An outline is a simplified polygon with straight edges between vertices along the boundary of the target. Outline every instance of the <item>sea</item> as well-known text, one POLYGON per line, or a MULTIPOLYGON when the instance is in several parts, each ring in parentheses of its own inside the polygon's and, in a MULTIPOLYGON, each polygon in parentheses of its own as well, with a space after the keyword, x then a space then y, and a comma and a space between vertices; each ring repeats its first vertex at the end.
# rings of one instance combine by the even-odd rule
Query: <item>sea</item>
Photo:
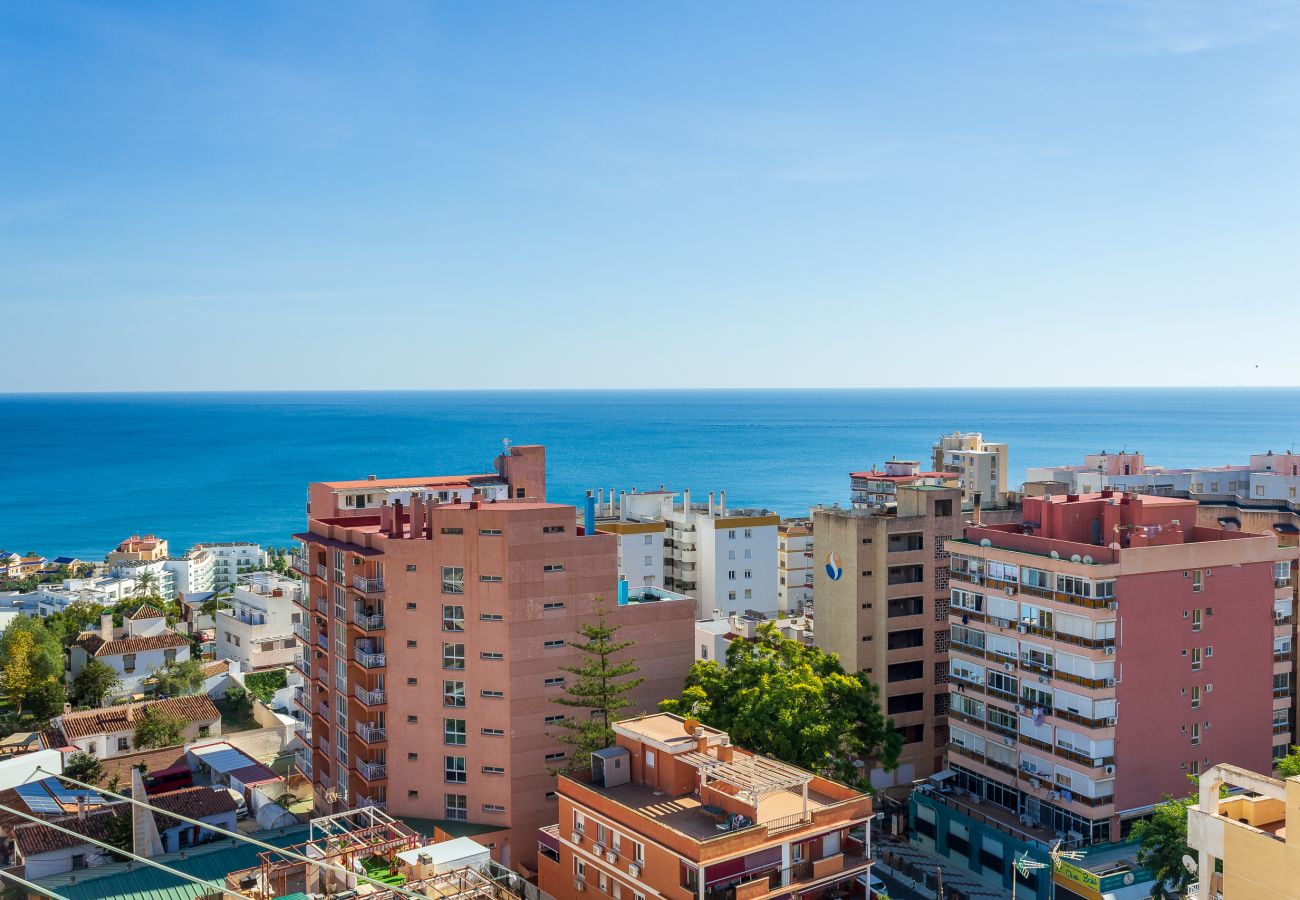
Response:
POLYGON ((1141 450, 1150 465, 1181 466, 1244 463, 1251 452, 1290 449, 1300 444, 1300 389, 1030 389, 724 390, 80 394, 0 395, 0 549, 97 560, 129 534, 151 532, 167 538, 176 552, 202 541, 247 539, 283 547, 305 523, 306 486, 311 481, 489 471, 504 442, 547 445, 549 499, 578 504, 588 488, 690 488, 697 498, 712 490, 727 490, 728 506, 764 506, 788 516, 805 514, 815 504, 848 501, 848 473, 894 458, 928 461, 936 438, 956 430, 982 432, 988 440, 1008 442, 1013 485, 1030 465, 1078 463, 1087 451, 1141 450))

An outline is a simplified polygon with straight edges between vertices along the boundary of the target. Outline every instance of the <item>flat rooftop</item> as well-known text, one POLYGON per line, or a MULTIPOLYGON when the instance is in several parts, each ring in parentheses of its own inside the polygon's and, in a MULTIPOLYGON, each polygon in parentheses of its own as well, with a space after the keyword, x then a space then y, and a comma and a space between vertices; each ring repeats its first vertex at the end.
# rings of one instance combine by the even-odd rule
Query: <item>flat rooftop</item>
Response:
MULTIPOLYGON (((625 732, 632 736, 666 745, 673 749, 694 747, 697 739, 685 729, 683 718, 669 713, 654 713, 614 723, 614 729, 619 732, 625 732)), ((705 725, 699 725, 699 729, 707 738, 720 740, 726 733, 705 725)))

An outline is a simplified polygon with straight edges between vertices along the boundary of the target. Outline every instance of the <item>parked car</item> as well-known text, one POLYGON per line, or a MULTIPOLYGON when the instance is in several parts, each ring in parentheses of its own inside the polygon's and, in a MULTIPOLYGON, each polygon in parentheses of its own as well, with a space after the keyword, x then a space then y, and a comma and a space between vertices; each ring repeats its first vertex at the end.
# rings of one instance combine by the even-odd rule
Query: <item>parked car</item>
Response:
POLYGON ((864 891, 868 900, 875 900, 888 897, 888 890, 886 884, 877 876, 873 873, 869 873, 858 876, 857 881, 864 891))
POLYGON ((222 788, 229 794, 236 805, 236 816, 238 820, 244 820, 249 814, 248 807, 244 795, 239 791, 233 788, 222 788))

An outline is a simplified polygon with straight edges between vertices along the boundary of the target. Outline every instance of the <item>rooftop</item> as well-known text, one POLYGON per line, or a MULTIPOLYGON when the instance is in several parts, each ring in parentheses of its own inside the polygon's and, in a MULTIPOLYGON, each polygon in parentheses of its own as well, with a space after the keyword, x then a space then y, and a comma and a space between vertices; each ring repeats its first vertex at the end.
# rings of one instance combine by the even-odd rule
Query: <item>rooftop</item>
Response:
POLYGON ((147 709, 182 718, 189 722, 208 722, 220 719, 220 712, 210 698, 204 694, 125 704, 99 709, 65 713, 60 718, 60 729, 67 740, 117 732, 132 730, 141 714, 147 709))
POLYGON ((334 491, 380 490, 390 488, 424 488, 443 489, 453 487, 465 487, 477 483, 506 483, 497 472, 441 476, 419 476, 388 478, 373 478, 320 482, 334 491))

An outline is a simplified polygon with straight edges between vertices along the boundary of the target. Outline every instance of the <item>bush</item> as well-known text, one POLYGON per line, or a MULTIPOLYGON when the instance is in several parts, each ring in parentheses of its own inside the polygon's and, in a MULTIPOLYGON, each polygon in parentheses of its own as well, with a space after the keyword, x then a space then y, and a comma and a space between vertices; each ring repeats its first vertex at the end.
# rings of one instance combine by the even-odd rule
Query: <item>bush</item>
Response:
POLYGON ((264 704, 269 704, 275 692, 287 686, 287 672, 283 669, 274 669, 266 671, 251 673, 245 676, 244 683, 246 690, 264 704))

